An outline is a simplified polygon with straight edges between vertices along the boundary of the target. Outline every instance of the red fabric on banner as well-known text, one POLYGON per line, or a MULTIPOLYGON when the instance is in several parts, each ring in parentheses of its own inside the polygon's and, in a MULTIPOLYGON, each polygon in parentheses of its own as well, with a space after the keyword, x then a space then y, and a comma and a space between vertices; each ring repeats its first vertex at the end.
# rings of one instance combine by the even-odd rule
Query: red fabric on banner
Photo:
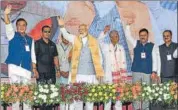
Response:
POLYGON ((50 18, 43 20, 38 23, 30 32, 29 35, 35 40, 37 40, 41 38, 41 35, 42 31, 41 31, 43 26, 46 25, 50 26, 51 27, 52 26, 52 22, 51 18, 50 18))

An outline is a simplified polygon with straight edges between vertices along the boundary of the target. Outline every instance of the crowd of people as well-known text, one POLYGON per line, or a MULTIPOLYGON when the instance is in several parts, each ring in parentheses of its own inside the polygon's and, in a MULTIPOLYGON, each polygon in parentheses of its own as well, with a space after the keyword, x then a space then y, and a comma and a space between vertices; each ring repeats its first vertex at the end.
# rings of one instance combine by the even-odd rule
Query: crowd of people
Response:
MULTIPOLYGON (((32 73, 34 73, 34 78, 36 78, 37 83, 54 84, 58 83, 62 84, 66 84, 78 82, 83 82, 93 84, 105 83, 114 84, 118 83, 123 82, 127 79, 127 67, 125 51, 123 47, 119 42, 119 34, 117 30, 111 30, 110 25, 106 25, 103 30, 97 38, 93 37, 88 31, 88 28, 86 24, 79 25, 78 30, 78 35, 74 35, 68 32, 65 27, 65 23, 62 17, 57 18, 62 41, 56 44, 50 40, 51 31, 51 27, 47 25, 44 25, 41 30, 42 32, 41 37, 42 38, 36 41, 32 39, 32 37, 26 34, 27 24, 28 24, 24 18, 20 18, 16 21, 16 25, 17 31, 14 30, 11 23, 9 19, 9 15, 11 12, 11 5, 8 5, 4 12, 4 19, 6 26, 6 33, 9 43, 8 56, 5 62, 8 64, 8 73, 11 83, 22 83, 26 84, 30 82, 32 73), (110 38, 111 43, 105 43, 103 39, 108 33, 110 38)), ((132 66, 132 82, 144 82, 148 84, 161 82, 176 81, 177 83, 178 74, 178 70, 176 66, 178 62, 178 54, 177 56, 178 44, 173 42, 172 41, 172 34, 173 34, 171 30, 164 30, 163 35, 164 44, 157 46, 153 43, 149 41, 149 31, 145 28, 141 29, 138 34, 139 35, 138 40, 134 39, 131 34, 130 28, 133 22, 132 20, 124 23, 124 30, 126 37, 127 41, 131 43, 134 48, 134 52, 132 66)), ((79 110, 83 110, 83 102, 77 101, 69 105, 69 109, 72 110, 76 109, 79 110)), ((93 110, 93 103, 85 102, 85 106, 86 110, 93 110)), ((115 110, 122 110, 122 104, 119 100, 115 104, 115 110)), ((149 102, 144 101, 142 105, 144 110, 149 110, 149 102)), ((140 109, 140 102, 133 102, 133 106, 135 110, 140 109)), ((42 110, 52 110, 52 106, 45 106, 43 105, 39 108, 42 110)), ((106 103, 104 109, 109 110, 111 109, 111 101, 106 103)), ((15 110, 19 110, 19 103, 16 103, 11 106, 15 110)), ((24 109, 27 110, 31 109, 31 107, 24 103, 24 109)), ((60 106, 62 110, 65 110, 65 105, 61 104, 60 106)))

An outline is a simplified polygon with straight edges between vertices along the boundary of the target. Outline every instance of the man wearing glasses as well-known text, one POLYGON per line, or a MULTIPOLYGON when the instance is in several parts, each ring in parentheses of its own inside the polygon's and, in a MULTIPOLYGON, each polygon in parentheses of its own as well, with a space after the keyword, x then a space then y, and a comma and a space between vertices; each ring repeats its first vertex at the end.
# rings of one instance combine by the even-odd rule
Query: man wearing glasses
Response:
MULTIPOLYGON (((48 26, 46 25, 42 27, 42 38, 35 42, 35 57, 37 58, 32 58, 33 66, 34 77, 37 79, 37 83, 49 84, 55 84, 56 82, 56 76, 58 77, 60 76, 60 72, 58 56, 57 49, 55 43, 53 42, 49 39, 51 34, 51 28, 48 26)), ((40 110, 52 110, 52 107, 50 106, 42 106, 41 105, 40 110)))

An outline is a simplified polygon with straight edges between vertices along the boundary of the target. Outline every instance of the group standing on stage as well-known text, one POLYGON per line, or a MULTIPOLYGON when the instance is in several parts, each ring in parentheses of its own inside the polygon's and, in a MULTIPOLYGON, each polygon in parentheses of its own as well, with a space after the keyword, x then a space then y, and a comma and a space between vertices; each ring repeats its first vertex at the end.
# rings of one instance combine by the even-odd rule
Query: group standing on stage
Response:
MULTIPOLYGON (((41 30, 41 39, 34 41, 31 37, 26 34, 27 24, 25 19, 21 18, 16 21, 16 25, 17 31, 14 30, 11 23, 9 19, 9 15, 11 12, 11 7, 12 6, 8 5, 4 12, 6 28, 6 34, 9 42, 8 55, 6 62, 8 65, 8 73, 11 83, 22 83, 26 84, 30 82, 32 73, 33 72, 36 79, 37 83, 54 84, 58 83, 62 84, 66 84, 78 82, 83 82, 93 84, 106 83, 111 84, 115 84, 126 81, 127 75, 127 70, 126 55, 123 46, 119 44, 119 33, 115 30, 111 30, 109 25, 106 26, 97 38, 93 37, 88 31, 88 28, 86 24, 79 25, 78 30, 78 35, 73 35, 68 32, 65 28, 64 20, 60 17, 57 18, 58 23, 61 34, 61 41, 56 44, 50 40, 51 32, 51 27, 47 25, 44 25, 41 30), (105 43, 104 40, 108 33, 111 43, 105 43)), ((163 33, 163 39, 165 43, 159 46, 157 46, 153 43, 149 41, 149 31, 145 27, 139 31, 139 39, 137 40, 134 39, 131 34, 130 27, 132 26, 132 22, 122 23, 125 24, 124 31, 127 39, 131 44, 134 48, 133 51, 132 74, 132 82, 134 83, 139 81, 149 84, 156 82, 161 81, 161 82, 174 81, 178 82, 176 79, 178 79, 178 70, 176 66, 178 63, 178 54, 177 56, 178 44, 173 42, 172 41, 172 34, 171 30, 165 30, 163 33)), ((83 102, 79 101, 75 101, 75 102, 69 105, 69 109, 72 110, 76 109, 79 110, 83 110, 83 102)), ((86 110, 93 110, 93 103, 89 102, 85 102, 85 106, 86 110)), ((116 110, 122 110, 122 103, 117 100, 115 106, 116 110)), ((52 110, 52 106, 47 106, 43 105, 39 108, 42 110, 52 110)), ((149 102, 144 101, 143 104, 143 109, 149 110, 149 102)), ((107 104, 106 102, 104 109, 107 110, 111 110, 111 100, 107 104)), ((13 110, 19 110, 19 102, 12 104, 13 110)), ((139 109, 139 102, 134 102, 133 105, 135 110, 139 109)), ((29 110, 32 108, 28 105, 24 104, 24 110, 29 110)), ((61 110, 65 110, 66 106, 64 104, 60 104, 61 110)))

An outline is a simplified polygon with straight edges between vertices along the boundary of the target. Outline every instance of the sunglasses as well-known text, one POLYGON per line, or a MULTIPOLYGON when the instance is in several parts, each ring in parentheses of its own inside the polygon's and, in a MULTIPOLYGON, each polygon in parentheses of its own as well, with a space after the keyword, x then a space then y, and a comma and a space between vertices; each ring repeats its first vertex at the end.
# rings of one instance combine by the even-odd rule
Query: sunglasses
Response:
POLYGON ((51 31, 42 31, 45 33, 51 33, 51 31))

